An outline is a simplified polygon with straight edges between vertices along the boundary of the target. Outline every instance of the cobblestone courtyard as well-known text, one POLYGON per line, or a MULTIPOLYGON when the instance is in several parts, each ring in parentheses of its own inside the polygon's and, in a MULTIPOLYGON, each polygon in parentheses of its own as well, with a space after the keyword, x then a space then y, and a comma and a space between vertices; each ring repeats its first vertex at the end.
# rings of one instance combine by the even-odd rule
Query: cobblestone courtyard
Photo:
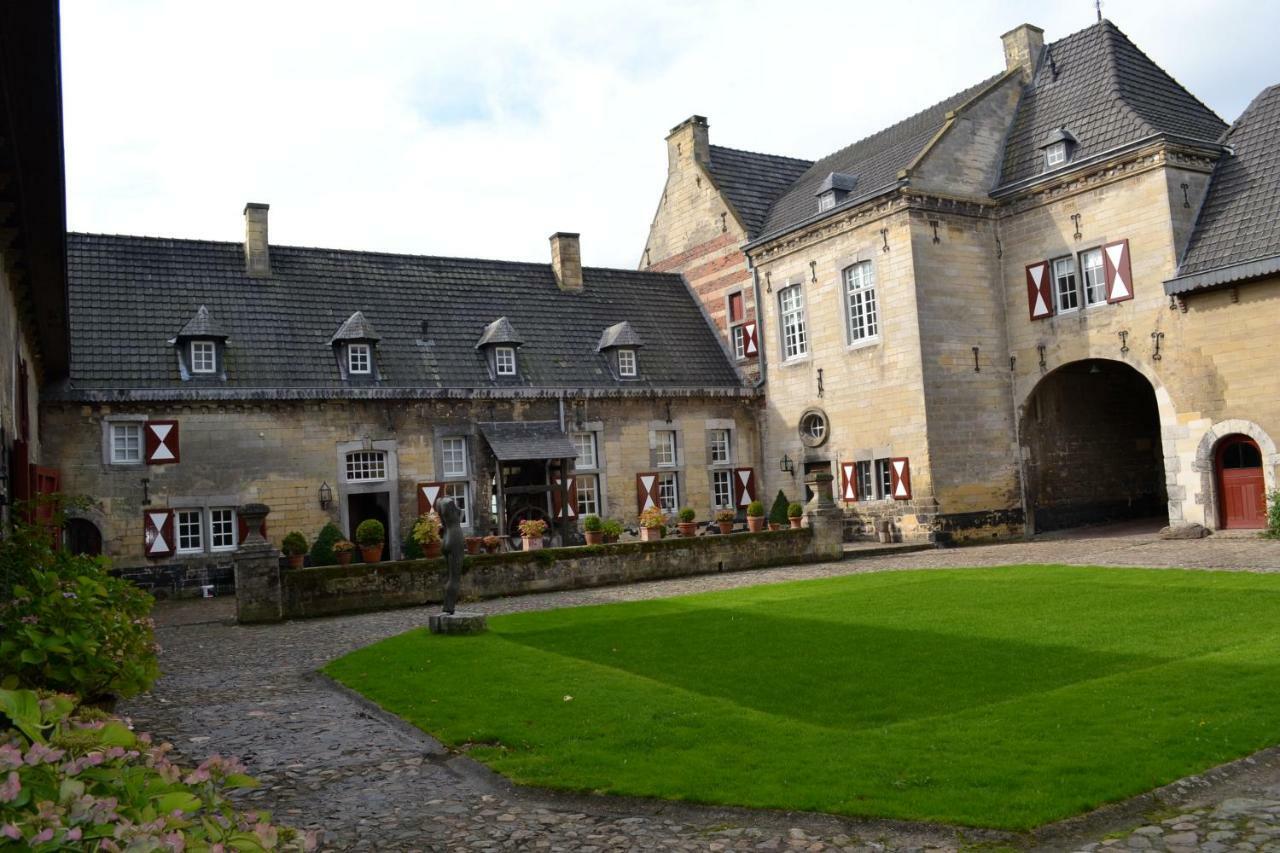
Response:
MULTIPOLYGON (((1051 828, 1034 838, 867 821, 559 795, 513 787, 466 759, 453 756, 421 733, 388 719, 314 673, 325 662, 381 638, 425 624, 427 608, 254 627, 229 625, 230 599, 162 604, 156 609, 164 675, 153 691, 122 706, 138 727, 170 740, 190 757, 215 752, 240 756, 265 784, 252 795, 287 824, 323 829, 326 849, 775 850, 899 850, 1001 845, 1055 849, 1280 850, 1280 750, 1269 750, 1235 765, 1171 785, 1159 793, 1051 828)), ((474 609, 498 613, 660 597, 751 585, 865 572, 1031 563, 1229 569, 1280 572, 1280 544, 1242 537, 1166 543, 1146 533, 1121 528, 1032 542, 854 558, 840 562, 480 602, 474 609)))

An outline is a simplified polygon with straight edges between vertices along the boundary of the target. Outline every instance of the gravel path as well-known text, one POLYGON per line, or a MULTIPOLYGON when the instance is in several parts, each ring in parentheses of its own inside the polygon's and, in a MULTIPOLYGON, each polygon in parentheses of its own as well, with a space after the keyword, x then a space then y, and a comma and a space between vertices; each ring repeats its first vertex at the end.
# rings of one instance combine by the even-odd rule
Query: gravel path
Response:
MULTIPOLYGON (((227 624, 233 609, 229 599, 164 603, 156 611, 164 675, 153 691, 121 706, 139 727, 157 733, 193 757, 213 752, 240 756, 266 784, 251 794, 287 824, 322 829, 326 849, 433 850, 952 850, 1002 844, 1052 849, 1279 850, 1280 836, 1280 758, 1257 759, 1239 769, 1169 787, 1148 802, 1103 812, 1030 839, 925 826, 594 797, 565 796, 512 786, 470 761, 448 753, 430 738, 385 716, 314 673, 325 662, 374 641, 425 624, 427 607, 251 628, 227 624)), ((622 587, 534 595, 483 602, 472 608, 497 613, 649 598, 863 572, 996 565, 1027 562, 1280 571, 1280 545, 1251 538, 1216 537, 1198 542, 1163 542, 1147 536, 1098 533, 1068 538, 852 559, 843 562, 691 578, 622 587)))

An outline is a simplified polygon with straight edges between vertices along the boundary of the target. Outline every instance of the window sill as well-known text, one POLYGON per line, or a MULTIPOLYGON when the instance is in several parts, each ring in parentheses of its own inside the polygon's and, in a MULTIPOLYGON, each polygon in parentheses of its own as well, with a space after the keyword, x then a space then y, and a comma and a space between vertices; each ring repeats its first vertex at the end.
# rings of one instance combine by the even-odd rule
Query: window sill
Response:
POLYGON ((846 351, 851 352, 876 346, 881 343, 881 339, 879 335, 877 335, 859 340, 846 346, 846 351))
POLYGON ((808 353, 806 354, 783 360, 779 366, 785 368, 805 364, 812 361, 812 355, 808 353))

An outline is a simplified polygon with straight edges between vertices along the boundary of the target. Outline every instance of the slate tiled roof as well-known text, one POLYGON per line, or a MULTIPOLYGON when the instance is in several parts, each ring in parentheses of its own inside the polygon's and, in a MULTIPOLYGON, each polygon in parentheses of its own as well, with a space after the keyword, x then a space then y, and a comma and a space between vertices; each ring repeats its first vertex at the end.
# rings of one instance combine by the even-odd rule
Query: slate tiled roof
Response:
POLYGON ((331 344, 340 341, 377 341, 381 339, 372 324, 361 311, 356 311, 339 327, 330 340, 331 344))
POLYGON ((1179 267, 1179 277, 1166 284, 1166 290, 1175 293, 1279 271, 1280 264, 1256 263, 1280 257, 1280 85, 1274 85, 1258 95, 1231 128, 1223 140, 1233 152, 1219 160, 1195 228, 1179 267), (1250 265, 1250 270, 1240 269, 1241 265, 1250 265))
POLYGON ((770 207, 777 197, 790 186, 812 165, 811 161, 796 158, 746 151, 711 145, 709 170, 716 183, 727 197, 746 227, 750 237, 758 236, 770 207))
POLYGON ((632 347, 643 347, 643 341, 632 325, 627 320, 611 326, 604 330, 597 345, 597 351, 602 351, 608 348, 625 346, 632 347))
POLYGON ((479 424, 481 431, 499 461, 542 459, 560 459, 577 457, 577 451, 557 421, 526 421, 522 422, 484 422, 479 424))
POLYGON ((518 335, 507 317, 503 316, 488 325, 475 345, 477 349, 489 345, 505 344, 520 345, 524 343, 523 339, 518 335))
POLYGON ((520 358, 524 389, 577 389, 641 393, 652 386, 684 393, 748 394, 692 295, 677 274, 586 268, 581 293, 562 292, 549 265, 271 246, 272 277, 251 278, 245 274, 243 248, 237 243, 71 233, 68 238, 72 345, 70 380, 49 393, 65 399, 128 396, 149 399, 196 397, 435 396, 498 388, 474 343, 493 317, 510 317, 525 339, 520 358), (201 305, 207 305, 231 339, 225 353, 226 382, 201 384, 198 390, 178 378, 170 339, 201 305), (330 342, 333 332, 357 310, 380 331, 378 382, 352 389, 341 381, 330 342), (623 383, 613 378, 604 356, 595 352, 602 328, 628 320, 647 343, 643 376, 623 383))
POLYGON ((220 338, 224 339, 228 336, 212 321, 209 311, 205 305, 200 305, 193 316, 175 336, 175 340, 186 338, 220 338))
POLYGON ((1048 45, 1034 79, 1026 86, 1006 143, 1000 184, 1009 184, 1038 176, 1045 171, 1042 147, 1056 128, 1065 127, 1077 140, 1072 160, 1077 160, 1162 132, 1212 143, 1227 129, 1224 122, 1142 52, 1112 22, 1105 20, 1048 45))

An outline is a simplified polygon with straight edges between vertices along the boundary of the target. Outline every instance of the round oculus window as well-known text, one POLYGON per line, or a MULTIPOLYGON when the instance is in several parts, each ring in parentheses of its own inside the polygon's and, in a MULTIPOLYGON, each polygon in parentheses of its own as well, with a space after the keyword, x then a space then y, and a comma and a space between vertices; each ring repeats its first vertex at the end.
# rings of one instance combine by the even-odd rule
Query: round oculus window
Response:
POLYGON ((802 441, 806 446, 817 447, 823 444, 828 436, 828 425, 827 418, 824 412, 815 409, 805 412, 802 416, 799 423, 799 434, 802 441))

